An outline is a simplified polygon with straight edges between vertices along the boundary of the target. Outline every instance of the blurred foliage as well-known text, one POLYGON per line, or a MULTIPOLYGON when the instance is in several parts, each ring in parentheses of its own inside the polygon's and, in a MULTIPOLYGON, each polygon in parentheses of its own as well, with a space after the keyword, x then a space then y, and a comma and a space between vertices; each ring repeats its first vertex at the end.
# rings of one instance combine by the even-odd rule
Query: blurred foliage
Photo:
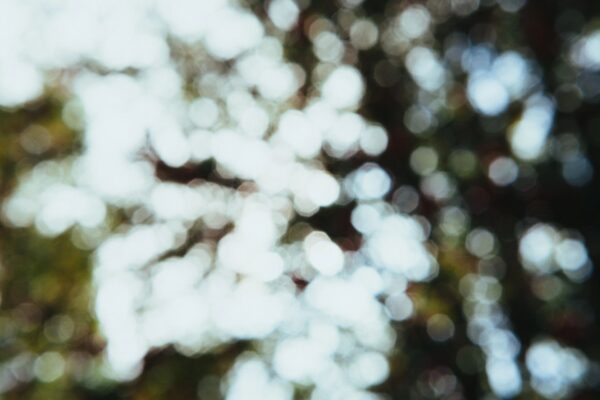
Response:
MULTIPOLYGON (((360 112, 385 126, 390 134, 388 150, 376 160, 396 181, 418 186, 420 178, 409 169, 406 162, 415 146, 426 144, 436 149, 442 165, 457 176, 459 191, 464 194, 472 225, 488 227, 499 238, 503 262, 493 267, 502 279, 502 304, 524 349, 542 332, 583 351, 591 360, 600 359, 600 327, 597 314, 600 309, 600 275, 595 271, 587 282, 575 285, 561 278, 561 293, 549 302, 531 295, 531 286, 537 284, 520 267, 515 230, 524 220, 549 220, 583 234, 592 260, 600 260, 600 187, 597 175, 584 187, 571 187, 560 176, 559 164, 551 162, 538 166, 535 186, 495 187, 485 176, 486 165, 495 155, 509 152, 503 130, 523 111, 517 104, 501 117, 482 117, 471 110, 460 86, 449 98, 453 112, 442 116, 436 134, 417 139, 404 127, 403 116, 413 98, 402 94, 416 91, 403 65, 385 64, 396 81, 384 86, 375 80, 375 71, 387 57, 380 47, 359 53, 357 65, 366 79, 367 96, 360 112), (457 149, 467 150, 465 158, 455 160, 457 149)), ((1 399, 136 399, 218 399, 219 378, 229 369, 238 354, 256 345, 240 342, 203 356, 187 357, 171 348, 159 349, 148 355, 141 375, 132 382, 120 383, 103 377, 100 357, 104 344, 98 332, 92 309, 91 252, 73 245, 72 231, 54 238, 41 237, 33 228, 16 229, 0 224, 1 265, 0 270, 0 363, 10 363, 3 371, 19 380, 1 399), (60 354, 65 372, 59 379, 44 383, 44 362, 35 356, 60 354)), ((440 273, 433 282, 411 285, 407 291, 415 303, 416 317, 398 324, 398 350, 392 353, 390 379, 375 390, 396 399, 430 398, 421 389, 433 375, 450 370, 458 377, 463 395, 446 399, 488 399, 489 387, 483 371, 485 360, 481 350, 468 339, 460 283, 465 276, 482 269, 481 261, 467 252, 461 244, 467 232, 450 238, 442 232, 433 230, 440 273), (431 340, 426 330, 428 317, 441 313, 452 316, 457 332, 452 340, 440 343, 431 340)), ((532 0, 518 13, 507 13, 496 7, 484 7, 466 18, 450 18, 436 29, 438 47, 449 33, 462 32, 474 41, 494 40, 499 49, 522 49, 536 59, 549 92, 554 92, 564 83, 557 28, 566 12, 577 11, 585 20, 600 16, 600 2, 579 0, 571 2, 532 0)), ((43 160, 62 157, 80 149, 80 135, 63 123, 64 100, 49 93, 43 98, 18 110, 0 110, 0 196, 5 197, 15 186, 17 178, 43 160), (43 143, 42 148, 34 148, 30 142, 43 143)), ((576 130, 594 167, 600 159, 598 98, 572 111, 557 113, 555 131, 576 130)), ((299 27, 289 35, 285 56, 310 70, 316 63, 302 24, 317 14, 335 21, 343 18, 346 11, 333 1, 315 1, 302 12, 299 27)), ((352 205, 332 207, 310 217, 298 217, 288 235, 306 223, 344 241, 345 250, 355 248, 360 238, 348 221, 352 205)), ((185 183, 197 178, 220 181, 209 161, 198 169, 170 168, 157 162, 158 178, 185 183)), ((391 7, 402 6, 403 2, 366 1, 360 12, 380 22, 391 7)), ((360 154, 349 160, 326 160, 331 171, 344 175, 370 158, 360 154)), ((432 202, 424 200, 417 211, 432 221, 438 219, 439 208, 432 202)), ((577 399, 597 399, 598 382, 577 395, 577 399)), ((542 398, 529 389, 525 389, 518 399, 542 398)), ((264 17, 264 3, 252 2, 256 14, 264 17)), ((0 384, 13 379, 0 375, 0 384)), ((126 214, 114 219, 127 220, 126 214)), ((238 181, 227 183, 237 188, 238 181)))

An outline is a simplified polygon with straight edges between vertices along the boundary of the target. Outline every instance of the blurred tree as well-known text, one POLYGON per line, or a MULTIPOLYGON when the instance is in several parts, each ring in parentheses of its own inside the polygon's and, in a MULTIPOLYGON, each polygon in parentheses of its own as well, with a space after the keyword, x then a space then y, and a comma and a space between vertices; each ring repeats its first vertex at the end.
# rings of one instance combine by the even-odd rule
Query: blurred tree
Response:
MULTIPOLYGON (((376 1, 342 0, 335 2, 275 0, 269 2, 238 1, 208 24, 194 6, 182 1, 124 10, 126 24, 158 13, 131 38, 126 28, 114 36, 98 27, 98 47, 59 62, 30 61, 46 74, 44 94, 20 101, 0 95, 0 190, 4 217, 0 229, 0 393, 7 399, 183 399, 336 398, 316 377, 294 377, 294 366, 313 356, 308 346, 286 360, 282 344, 295 335, 327 341, 330 324, 340 342, 328 367, 347 373, 334 394, 340 398, 391 399, 597 398, 600 386, 599 279, 593 266, 600 255, 600 192, 595 168, 600 156, 598 101, 600 97, 600 3, 588 1, 496 0, 376 1), (345 298, 341 282, 323 304, 316 304, 315 287, 334 278, 354 289, 368 287, 378 308, 362 314, 359 306, 340 316, 357 293, 345 298), (290 299, 295 299, 274 334, 260 332, 261 324, 290 299), (270 253, 256 262, 251 252, 271 235, 275 237, 270 253), (221 276, 224 265, 257 262, 264 270, 238 269, 221 276), (131 40, 135 48, 148 43, 149 54, 118 50, 131 40), (193 292, 226 292, 219 297, 194 297, 193 292), (250 328, 230 319, 250 315, 250 328), (171 326, 198 336, 162 332, 171 326), (311 131, 325 131, 313 146, 311 131), (380 227, 392 220, 395 235, 380 227), (373 331, 360 325, 373 316, 373 331), (322 246, 311 254, 311 239, 322 246), (277 160, 260 170, 262 160, 277 160), (195 325, 193 316, 208 314, 195 325)), ((0 92, 10 88, 0 67, 0 92)), ((93 21, 101 17, 73 8, 93 21)))

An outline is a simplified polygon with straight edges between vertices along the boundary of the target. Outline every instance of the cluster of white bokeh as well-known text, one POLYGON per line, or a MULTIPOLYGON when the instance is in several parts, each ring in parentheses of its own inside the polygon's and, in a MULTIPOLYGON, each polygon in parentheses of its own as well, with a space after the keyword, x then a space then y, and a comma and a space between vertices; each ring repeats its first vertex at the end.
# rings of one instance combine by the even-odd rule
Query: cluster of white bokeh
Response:
MULTIPOLYGON (((404 122, 409 131, 419 137, 432 135, 444 114, 455 107, 449 93, 456 82, 454 77, 463 73, 467 75, 465 90, 468 103, 484 118, 501 118, 512 102, 522 102, 522 115, 505 128, 512 155, 497 156, 487 167, 487 176, 497 186, 509 186, 519 179, 521 165, 539 162, 554 148, 556 157, 563 165, 562 175, 569 184, 579 187, 590 181, 593 171, 575 134, 562 134, 553 143, 550 139, 557 105, 555 100, 542 85, 536 65, 520 53, 513 51, 499 52, 490 44, 473 45, 467 35, 457 34, 447 37, 442 53, 434 48, 429 26, 445 19, 451 9, 458 14, 468 15, 477 8, 478 2, 452 1, 449 8, 442 1, 436 6, 413 5, 406 8, 389 24, 382 37, 382 48, 391 57, 401 59, 419 89, 414 103, 405 113, 404 122)), ((496 256, 497 241, 492 232, 476 227, 466 237, 466 249, 479 259, 479 273, 466 275, 461 282, 461 292, 465 298, 464 309, 467 318, 469 338, 481 347, 486 357, 486 372, 491 389, 498 397, 511 398, 522 392, 524 378, 518 359, 522 345, 512 330, 509 318, 501 306, 503 261, 496 256)), ((547 224, 538 224, 526 231, 521 238, 519 250, 523 266, 536 275, 545 275, 560 269, 573 281, 580 282, 589 277, 592 265, 583 242, 574 232, 561 231, 547 224)), ((414 172, 422 177, 420 190, 423 194, 441 204, 448 203, 460 196, 451 177, 439 168, 439 155, 433 147, 419 146, 412 152, 409 163, 414 172)), ((533 389, 548 398, 566 396, 583 380, 589 361, 579 352, 577 357, 570 363, 568 376, 545 386, 548 379, 531 361, 527 363, 533 389)), ((575 66, 586 70, 597 71, 600 65, 596 53, 600 36, 595 31, 573 43, 570 55, 575 66)), ((468 229, 469 217, 465 211, 455 206, 443 206, 440 212, 439 227, 447 237, 458 237, 468 229)), ((454 153, 461 167, 468 170, 473 156, 467 151, 459 150, 454 153)), ((538 351, 546 342, 534 344, 527 352, 528 361, 532 353, 541 366, 547 353, 538 351)), ((514 12, 525 2, 503 2, 501 6, 505 11, 514 12)), ((545 287, 539 290, 541 298, 551 299, 558 289, 545 287)), ((551 286, 554 282, 549 281, 539 285, 551 286)), ((450 331, 451 324, 439 332, 450 331)), ((560 348, 556 342, 551 345, 560 348)))
POLYGON ((592 264, 583 241, 572 233, 560 231, 551 225, 540 223, 529 228, 520 239, 519 251, 523 266, 532 273, 543 275, 562 270, 572 281, 584 281, 592 271, 592 264))
POLYGON ((461 292, 465 297, 465 312, 468 319, 468 325, 467 332, 471 340, 482 348, 486 356, 485 368, 489 383, 494 393, 503 398, 513 397, 520 393, 522 388, 522 378, 517 359, 521 349, 520 341, 512 331, 509 318, 499 304, 502 292, 502 287, 497 277, 485 274, 469 274, 461 280, 461 292))
POLYGON ((569 396, 575 388, 582 385, 589 366, 589 362, 585 356, 577 349, 562 346, 554 340, 546 339, 535 343, 528 349, 525 360, 527 369, 532 378, 531 383, 534 389, 539 393, 551 399, 561 399, 569 396))
MULTIPOLYGON (((387 131, 356 113, 365 91, 364 82, 333 22, 319 17, 308 30, 318 64, 311 72, 285 59, 282 38, 295 24, 303 2, 273 0, 267 8, 269 20, 261 21, 239 2, 224 0, 121 0, 67 1, 17 0, 0 2, 0 106, 17 107, 41 95, 45 85, 65 85, 72 95, 62 115, 67 124, 84 131, 83 153, 65 160, 42 163, 21 179, 19 187, 3 206, 3 217, 14 226, 34 226, 45 235, 57 235, 75 226, 79 246, 97 249, 94 254, 95 311, 107 343, 107 372, 117 379, 133 378, 141 371, 143 358, 150 349, 172 344, 183 354, 194 355, 236 340, 255 340, 257 352, 240 355, 224 386, 228 400, 294 398, 294 384, 313 387, 312 399, 375 399, 367 388, 385 381, 389 372, 387 356, 396 342, 390 322, 410 318, 414 306, 405 291, 408 281, 426 281, 436 276, 438 265, 427 244, 431 226, 425 218, 409 214, 418 206, 419 192, 406 185, 394 192, 394 205, 382 200, 392 189, 392 178, 377 163, 367 163, 344 177, 330 173, 320 154, 343 160, 359 152, 375 157, 387 149, 387 131), (322 208, 356 201, 350 222, 364 238, 358 251, 346 251, 325 232, 306 227, 290 241, 284 238, 296 216, 312 216, 322 208), (246 182, 239 190, 198 179, 187 184, 163 182, 155 177, 153 164, 142 155, 155 156, 173 168, 214 160, 219 175, 246 182), (182 76, 188 65, 170 56, 168 40, 175 40, 194 61, 194 79, 182 76), (109 233, 106 216, 114 208, 124 209, 132 223, 109 233), (316 86, 303 98, 297 94, 309 72, 316 86), (309 283, 301 291, 294 282, 298 279, 309 283), (193 84, 192 97, 183 89, 193 84), (130 68, 136 73, 91 71, 121 71, 130 68)), ((420 5, 407 6, 381 27, 366 18, 356 18, 347 27, 353 51, 367 50, 380 41, 388 56, 401 58, 420 91, 403 118, 407 128, 417 136, 434 129, 447 100, 455 69, 468 74, 466 92, 473 109, 488 117, 500 115, 513 100, 524 101, 525 112, 508 132, 514 156, 526 162, 538 159, 544 152, 554 113, 554 103, 539 87, 530 62, 515 51, 497 54, 488 46, 471 47, 465 38, 457 37, 441 56, 433 47, 432 28, 453 13, 463 17, 478 9, 479 0, 453 0, 430 9, 420 5)), ((515 361, 521 347, 498 303, 502 290, 497 276, 468 275, 461 284, 469 311, 469 335, 488 355, 486 368, 492 389, 500 396, 516 395, 521 389, 521 376, 515 361)), ((519 247, 526 269, 544 273, 560 267, 572 278, 590 266, 584 244, 561 234, 546 224, 526 232, 519 247)), ((442 229, 460 236, 467 227, 465 210, 444 204, 459 196, 450 174, 437 169, 438 157, 434 149, 423 146, 414 151, 409 164, 422 178, 420 192, 442 205, 442 229)), ((496 238, 488 231, 476 228, 467 236, 467 250, 484 261, 493 257, 496 238)), ((517 163, 508 155, 491 162, 488 175, 499 187, 511 184, 519 174, 517 163)), ((454 333, 451 319, 440 315, 431 318, 427 329, 434 340, 446 340, 454 333)), ((536 346, 527 355, 536 390, 546 395, 543 383, 551 372, 536 374, 540 350, 536 346)), ((596 63, 590 39, 574 57, 584 63, 596 63)), ((501 0, 503 10, 514 13, 524 3, 517 0, 501 0)), ((384 86, 389 76, 381 63, 374 78, 384 86)), ((343 1, 348 8, 360 5, 360 1, 343 1)))
MULTIPOLYGON (((97 248, 94 259, 95 310, 107 342, 107 365, 110 375, 122 379, 135 377, 149 349, 171 344, 184 354, 196 354, 238 339, 259 341, 259 354, 244 354, 230 374, 227 392, 230 399, 268 398, 285 399, 293 397, 292 383, 315 386, 313 398, 370 398, 366 389, 384 381, 388 375, 387 353, 394 347, 395 335, 389 321, 410 317, 413 305, 404 292, 407 280, 427 280, 436 274, 436 263, 425 247, 427 232, 420 221, 398 212, 380 199, 391 190, 391 177, 375 164, 367 164, 345 178, 331 175, 319 159, 322 151, 335 158, 348 158, 358 151, 374 157, 387 148, 387 132, 356 113, 364 92, 364 83, 357 69, 319 51, 327 26, 314 33, 315 54, 331 59, 316 70, 319 86, 302 108, 292 107, 297 90, 305 81, 303 69, 284 60, 281 39, 266 33, 267 27, 277 35, 294 25, 299 6, 286 0, 272 2, 268 10, 272 26, 266 27, 246 9, 226 1, 197 2, 184 0, 147 2, 42 3, 34 1, 0 3, 4 18, 16 21, 3 29, 21 45, 10 53, 27 76, 0 79, 1 104, 13 108, 42 94, 44 77, 83 61, 111 70, 136 68, 136 75, 114 73, 105 75, 81 70, 65 82, 73 97, 65 108, 64 119, 71 126, 85 130, 83 154, 70 159, 42 163, 29 173, 3 207, 4 218, 17 227, 34 224, 43 234, 57 235, 74 226, 79 232, 79 245, 97 248), (295 215, 312 215, 322 207, 355 199, 360 202, 352 219, 367 239, 359 252, 346 252, 324 232, 311 230, 290 243, 280 241, 295 215), (171 168, 213 159, 221 176, 253 183, 241 192, 203 180, 182 184, 159 182, 149 161, 140 156, 150 150, 171 168), (168 57, 167 34, 187 44, 201 43, 198 77, 193 82, 201 96, 188 101, 176 63, 168 57), (131 226, 121 226, 115 234, 106 232, 107 207, 131 210, 131 226), (203 236, 180 256, 165 256, 169 251, 180 249, 199 228, 203 236), (221 238, 210 236, 232 223, 234 228, 221 238), (298 290, 292 278, 309 281, 305 290, 298 290), (224 71, 220 60, 233 62, 229 71, 224 71), (32 34, 26 27, 34 21, 36 28, 32 34), (43 37, 52 37, 52 47, 43 37)), ((354 38, 365 41, 372 26, 363 20, 354 38)))

